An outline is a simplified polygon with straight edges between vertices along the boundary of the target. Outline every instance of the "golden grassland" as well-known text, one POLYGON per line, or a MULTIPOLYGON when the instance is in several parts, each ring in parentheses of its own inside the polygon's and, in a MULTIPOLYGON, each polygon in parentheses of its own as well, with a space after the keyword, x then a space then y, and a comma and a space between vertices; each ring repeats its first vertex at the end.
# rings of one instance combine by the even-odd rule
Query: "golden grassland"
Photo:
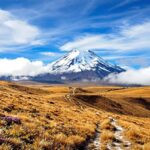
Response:
POLYGON ((24 86, 19 84, 0 81, 0 149, 5 150, 12 150, 10 149, 19 150, 68 150, 79 149, 83 150, 86 146, 88 140, 94 137, 98 122, 100 124, 102 148, 104 150, 106 149, 106 144, 113 139, 113 130, 110 124, 108 117, 111 116, 117 119, 120 125, 125 128, 124 135, 125 138, 132 142, 131 149, 142 150, 150 150, 150 112, 147 106, 149 104, 150 92, 150 87, 128 88, 107 86, 99 87, 98 86, 77 88, 76 94, 71 96, 70 100, 65 97, 70 91, 68 86, 63 86, 33 85, 26 85, 24 86))

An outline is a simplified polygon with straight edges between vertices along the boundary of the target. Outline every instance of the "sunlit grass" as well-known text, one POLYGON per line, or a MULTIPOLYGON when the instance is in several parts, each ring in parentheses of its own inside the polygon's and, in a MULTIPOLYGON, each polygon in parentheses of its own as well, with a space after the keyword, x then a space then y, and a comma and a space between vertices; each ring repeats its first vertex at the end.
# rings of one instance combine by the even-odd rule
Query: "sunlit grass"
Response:
MULTIPOLYGON (((65 94, 69 92, 66 86, 55 87, 41 86, 33 86, 25 87, 6 82, 0 82, 1 87, 0 92, 0 118, 1 116, 0 125, 0 149, 4 150, 19 149, 17 150, 23 149, 32 150, 53 149, 68 150, 77 148, 83 145, 89 138, 93 138, 96 128, 96 124, 100 123, 100 128, 103 132, 101 134, 101 142, 103 142, 102 147, 106 146, 109 141, 113 139, 114 135, 113 134, 114 129, 110 124, 109 116, 113 116, 117 118, 119 122, 125 129, 124 136, 132 142, 134 149, 144 147, 145 150, 148 150, 150 138, 150 123, 148 118, 139 118, 132 116, 121 115, 105 111, 103 109, 99 109, 93 108, 89 106, 84 106, 84 109, 82 109, 74 103, 69 102, 64 98, 65 94), (12 120, 10 123, 6 118, 8 118, 12 120), (13 121, 17 119, 21 122, 13 121)), ((98 87, 85 88, 88 93, 81 93, 84 94, 89 94, 98 93, 98 87)), ((101 87, 101 92, 106 92, 114 87, 101 87)))

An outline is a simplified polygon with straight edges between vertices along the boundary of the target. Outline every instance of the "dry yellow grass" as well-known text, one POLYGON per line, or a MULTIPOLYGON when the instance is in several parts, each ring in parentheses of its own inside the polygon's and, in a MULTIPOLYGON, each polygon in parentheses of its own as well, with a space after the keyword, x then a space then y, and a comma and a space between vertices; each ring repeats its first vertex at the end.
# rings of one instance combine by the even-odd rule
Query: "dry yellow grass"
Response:
POLYGON ((17 124, 13 122, 8 125, 6 120, 0 119, 0 125, 2 142, 1 143, 0 148, 6 147, 10 147, 14 149, 18 149, 22 148, 28 149, 29 147, 35 149, 44 149, 48 148, 53 149, 57 149, 74 148, 80 146, 88 137, 92 136, 95 130, 96 125, 95 124, 99 119, 94 111, 89 110, 92 108, 87 108, 83 110, 79 110, 79 108, 73 105, 64 99, 64 95, 68 92, 68 88, 64 87, 58 87, 60 88, 52 87, 48 88, 42 87, 44 88, 25 87, 17 85, 10 83, 2 82, 1 85, 0 95, 1 99, 0 104, 0 115, 3 119, 4 116, 7 117, 17 118, 21 120, 21 124, 17 124))
POLYGON ((139 149, 144 148, 144 149, 148 148, 150 140, 150 119, 144 118, 139 118, 128 116, 124 116, 124 118, 123 116, 119 122, 126 130, 124 132, 124 136, 131 141, 132 141, 133 147, 134 149, 139 148, 139 149))
POLYGON ((103 144, 107 144, 107 142, 110 142, 108 141, 113 140, 114 136, 113 132, 108 130, 104 130, 101 135, 101 141, 103 144))
MULTIPOLYGON (((103 96, 105 97, 103 101, 108 100, 108 104, 106 105, 112 104, 106 109, 100 107, 94 106, 92 103, 88 104, 88 102, 80 100, 75 97, 72 97, 72 101, 68 101, 65 97, 66 94, 70 92, 68 86, 60 86, 36 85, 24 86, 17 84, 6 82, 0 82, 0 118, 1 116, 0 125, 0 149, 9 150, 13 149, 18 150, 24 149, 29 150, 31 149, 36 150, 56 150, 69 150, 82 148, 88 140, 89 138, 93 138, 96 128, 96 124, 100 122, 100 127, 103 131, 101 135, 101 139, 105 144, 113 138, 113 128, 110 126, 108 117, 112 116, 120 121, 119 122, 125 129, 124 136, 128 139, 130 139, 133 144, 131 149, 141 148, 148 149, 150 140, 150 120, 147 116, 146 118, 142 117, 136 117, 133 115, 138 115, 140 108, 143 115, 144 114, 147 113, 148 116, 150 110, 146 110, 143 105, 134 106, 137 112, 129 115, 127 112, 131 113, 131 108, 130 108, 133 104, 128 103, 123 99, 129 96, 132 97, 137 97, 142 96, 147 98, 150 97, 147 92, 149 88, 145 87, 137 89, 132 88, 112 87, 82 87, 83 91, 79 89, 78 94, 85 95, 90 95, 103 96), (117 109, 116 103, 119 103, 122 107, 117 109), (126 115, 118 113, 122 109, 122 113, 127 113, 126 115), (83 105, 83 108, 82 108, 77 105, 83 105), (124 110, 124 108, 129 108, 129 110, 124 110), (116 109, 115 112, 112 108, 116 109), (139 91, 141 91, 139 95, 139 91)), ((100 97, 99 101, 103 97, 100 97)))

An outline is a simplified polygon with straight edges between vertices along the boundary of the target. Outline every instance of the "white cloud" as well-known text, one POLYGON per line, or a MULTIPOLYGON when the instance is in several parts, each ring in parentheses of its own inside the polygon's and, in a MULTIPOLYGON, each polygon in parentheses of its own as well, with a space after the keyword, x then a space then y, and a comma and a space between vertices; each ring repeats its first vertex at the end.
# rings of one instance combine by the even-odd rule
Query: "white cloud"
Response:
POLYGON ((0 51, 6 51, 8 48, 10 51, 11 47, 13 48, 13 46, 32 45, 42 44, 40 40, 38 39, 40 34, 40 30, 37 27, 30 24, 29 23, 19 19, 8 11, 5 11, 0 9, 0 44, 0 51))
POLYGON ((150 85, 150 67, 146 67, 148 68, 137 69, 139 70, 131 69, 130 69, 125 72, 123 72, 119 74, 111 74, 103 80, 106 81, 110 83, 117 84, 115 83, 120 84, 135 84, 146 85, 150 85))
POLYGON ((126 26, 121 28, 116 32, 111 34, 93 35, 86 35, 78 38, 71 42, 69 42, 65 44, 60 47, 61 50, 66 50, 66 51, 74 49, 79 49, 83 50, 88 49, 104 49, 113 50, 111 49, 118 50, 128 50, 149 49, 150 47, 149 40, 150 42, 150 22, 144 22, 146 23, 130 26, 126 26))
POLYGON ((6 76, 10 75, 15 76, 33 76, 43 73, 48 72, 48 70, 47 66, 44 65, 43 62, 39 61, 31 61, 25 58, 18 58, 14 59, 0 59, 0 76, 6 76))
MULTIPOLYGON (((30 61, 29 59, 23 58, 18 58, 14 59, 0 59, 0 76, 10 76, 8 75, 15 76, 36 76, 36 75, 49 72, 49 68, 47 64, 46 66, 42 61, 30 61)), ((119 74, 110 74, 109 76, 105 77, 104 81, 115 84, 137 84, 146 85, 150 85, 150 67, 145 68, 137 70, 126 67, 127 71, 119 74)))
POLYGON ((41 52, 40 54, 45 56, 49 56, 53 57, 58 56, 56 57, 63 55, 61 53, 51 52, 41 52))

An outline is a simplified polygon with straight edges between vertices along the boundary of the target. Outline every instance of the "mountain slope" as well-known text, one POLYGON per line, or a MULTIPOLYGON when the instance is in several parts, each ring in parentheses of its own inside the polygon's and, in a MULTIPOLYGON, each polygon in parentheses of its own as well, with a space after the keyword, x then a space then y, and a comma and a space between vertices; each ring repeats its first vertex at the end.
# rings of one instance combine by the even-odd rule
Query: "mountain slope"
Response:
POLYGON ((100 57, 95 54, 94 52, 90 51, 91 50, 85 51, 73 50, 62 58, 61 59, 54 62, 49 65, 50 69, 50 72, 55 74, 68 73, 76 72, 89 71, 99 71, 108 73, 115 72, 122 72, 123 70, 123 69, 117 66, 114 66, 105 61, 100 57))
POLYGON ((70 52, 63 57, 52 63, 48 65, 49 69, 49 73, 37 76, 32 79, 35 81, 40 81, 49 82, 54 81, 58 82, 71 81, 88 81, 86 80, 91 81, 100 80, 106 76, 111 73, 119 73, 125 70, 117 66, 110 64, 107 62, 90 50, 86 51, 84 51, 74 50, 70 52))

